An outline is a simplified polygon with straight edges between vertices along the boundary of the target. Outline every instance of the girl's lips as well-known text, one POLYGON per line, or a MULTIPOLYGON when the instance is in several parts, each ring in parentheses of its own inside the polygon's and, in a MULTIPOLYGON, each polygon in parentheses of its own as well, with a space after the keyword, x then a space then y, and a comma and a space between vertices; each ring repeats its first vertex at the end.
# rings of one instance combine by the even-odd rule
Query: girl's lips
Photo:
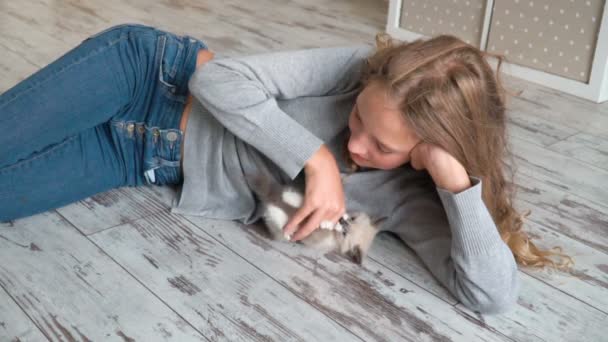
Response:
POLYGON ((355 162, 358 161, 365 161, 363 160, 365 159, 360 156, 351 152, 349 152, 351 157, 355 162))

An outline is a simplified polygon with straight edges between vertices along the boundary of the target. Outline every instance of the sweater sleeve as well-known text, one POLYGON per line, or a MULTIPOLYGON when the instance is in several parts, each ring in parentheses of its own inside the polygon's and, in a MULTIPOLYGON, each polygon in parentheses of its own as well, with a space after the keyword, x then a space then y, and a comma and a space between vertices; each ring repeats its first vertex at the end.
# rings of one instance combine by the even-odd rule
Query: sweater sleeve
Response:
POLYGON ((203 65, 194 72, 188 84, 191 93, 219 122, 236 136, 254 147, 269 158, 292 179, 296 177, 307 161, 324 142, 317 137, 279 108, 277 100, 287 100, 300 97, 323 96, 343 93, 356 89, 359 83, 361 66, 364 60, 371 51, 371 47, 364 45, 349 46, 274 52, 241 57, 215 59, 203 65))
POLYGON ((461 302, 470 309, 484 313, 497 313, 505 311, 517 300, 519 289, 519 282, 516 264, 512 252, 502 240, 495 224, 481 197, 482 181, 478 178, 470 176, 472 187, 456 194, 437 187, 435 191, 422 192, 404 201, 396 208, 384 229, 395 232, 421 259, 435 277, 461 302))

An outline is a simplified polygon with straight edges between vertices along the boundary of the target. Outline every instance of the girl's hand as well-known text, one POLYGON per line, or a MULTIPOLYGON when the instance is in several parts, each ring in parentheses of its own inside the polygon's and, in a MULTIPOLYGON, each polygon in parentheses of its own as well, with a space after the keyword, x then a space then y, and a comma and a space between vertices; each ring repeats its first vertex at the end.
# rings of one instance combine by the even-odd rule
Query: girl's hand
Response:
POLYGON ((447 190, 453 193, 457 193, 471 187, 470 179, 464 166, 455 158, 445 150, 437 145, 424 142, 420 142, 414 147, 410 153, 410 162, 413 168, 417 170, 422 170, 426 169, 431 176, 437 187, 443 189, 447 190))
POLYGON ((306 164, 305 168, 306 186, 304 199, 304 203, 286 224, 283 231, 286 236, 291 236, 295 231, 295 235, 289 240, 296 241, 304 238, 320 226, 321 221, 330 221, 335 224, 345 212, 345 202, 342 182, 337 164, 330 150, 324 144, 310 159, 306 164))

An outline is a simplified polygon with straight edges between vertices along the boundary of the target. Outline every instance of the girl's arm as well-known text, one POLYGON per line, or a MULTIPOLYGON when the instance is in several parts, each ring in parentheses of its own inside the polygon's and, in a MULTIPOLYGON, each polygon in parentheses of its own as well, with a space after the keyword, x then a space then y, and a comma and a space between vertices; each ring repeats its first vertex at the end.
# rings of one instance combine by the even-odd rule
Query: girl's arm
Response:
POLYGON ((322 145, 323 141, 311 133, 277 106, 277 99, 285 100, 309 96, 324 96, 344 93, 354 90, 359 85, 360 70, 365 57, 371 52, 371 47, 364 45, 275 52, 257 55, 229 58, 215 58, 196 70, 189 82, 189 90, 219 122, 236 136, 257 149, 273 161, 293 180, 302 169, 305 164, 322 145))
POLYGON ((470 309, 484 313, 497 313, 505 311, 516 302, 519 289, 519 282, 515 260, 509 248, 502 240, 481 196, 482 183, 478 178, 470 177, 471 187, 457 194, 440 188, 433 189, 428 187, 410 197, 396 208, 383 228, 397 234, 420 258, 434 276, 461 302, 470 309))
POLYGON ((397 233, 419 256, 435 277, 445 286, 466 306, 474 310, 486 313, 495 313, 504 311, 517 300, 519 285, 516 262, 511 251, 501 238, 497 228, 482 198, 482 181, 478 178, 469 176, 462 164, 441 147, 427 143, 419 143, 411 152, 411 166, 418 170, 426 170, 433 180, 435 190, 426 188, 397 206, 388 223, 388 229, 397 233))

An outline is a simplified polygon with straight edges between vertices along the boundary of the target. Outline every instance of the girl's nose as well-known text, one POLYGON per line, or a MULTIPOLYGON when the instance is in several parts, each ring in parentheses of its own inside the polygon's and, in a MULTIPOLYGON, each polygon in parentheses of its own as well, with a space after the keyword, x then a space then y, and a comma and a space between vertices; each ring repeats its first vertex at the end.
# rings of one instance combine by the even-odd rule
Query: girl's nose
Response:
POLYGON ((366 157, 367 153, 365 146, 365 139, 362 134, 351 134, 351 136, 348 143, 348 148, 351 153, 366 157))

